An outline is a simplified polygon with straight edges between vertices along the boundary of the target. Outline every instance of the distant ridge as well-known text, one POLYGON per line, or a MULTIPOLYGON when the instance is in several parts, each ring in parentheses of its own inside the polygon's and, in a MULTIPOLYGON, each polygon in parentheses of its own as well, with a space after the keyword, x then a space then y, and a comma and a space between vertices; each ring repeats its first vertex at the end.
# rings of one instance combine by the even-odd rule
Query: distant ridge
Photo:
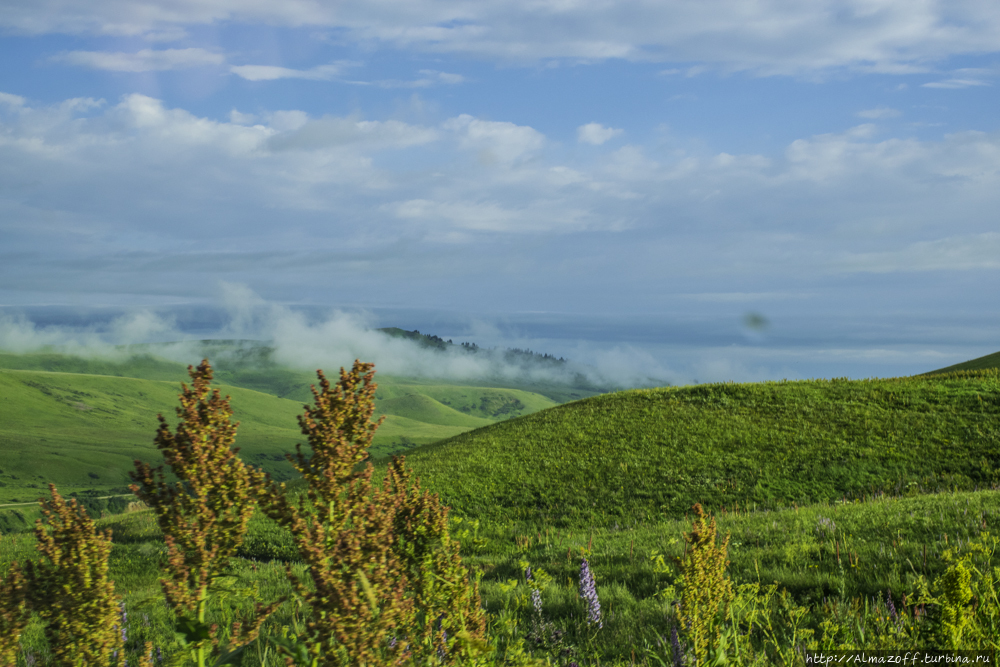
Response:
MULTIPOLYGON (((397 327, 379 328, 378 330, 393 337, 404 338, 417 342, 424 347, 437 349, 443 351, 452 348, 458 348, 470 353, 477 353, 488 349, 481 348, 475 343, 464 342, 459 344, 453 343, 451 339, 446 341, 435 335, 421 334, 418 330, 408 331, 397 327)), ((534 352, 530 350, 517 348, 506 348, 501 352, 505 360, 511 363, 521 362, 542 363, 553 365, 563 365, 568 362, 565 358, 534 352)))
POLYGON ((997 352, 947 367, 921 374, 922 375, 929 375, 954 372, 957 371, 976 370, 989 369, 993 368, 1000 369, 1000 352, 997 352))

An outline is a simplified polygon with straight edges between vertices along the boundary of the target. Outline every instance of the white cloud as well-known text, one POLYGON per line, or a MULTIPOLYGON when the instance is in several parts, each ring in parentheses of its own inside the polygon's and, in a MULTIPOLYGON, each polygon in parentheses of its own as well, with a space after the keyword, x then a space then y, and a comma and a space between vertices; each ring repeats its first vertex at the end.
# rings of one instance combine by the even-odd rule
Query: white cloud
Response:
POLYGON ((943 89, 958 89, 992 85, 988 82, 980 79, 960 78, 950 78, 942 81, 923 83, 921 87, 943 89))
POLYGON ((544 135, 528 126, 519 126, 509 122, 485 121, 466 114, 445 121, 442 128, 457 134, 461 148, 478 150, 482 161, 488 164, 498 162, 507 164, 538 151, 544 145, 544 135))
POLYGON ((226 56, 200 48, 155 50, 144 49, 135 53, 90 51, 71 51, 54 56, 49 60, 71 65, 111 71, 134 72, 163 71, 215 65, 222 65, 226 56))
POLYGON ((601 145, 616 136, 622 134, 623 130, 605 127, 598 123, 594 122, 577 127, 577 133, 578 141, 582 143, 586 143, 594 145, 601 145))
POLYGON ((880 106, 878 107, 857 112, 858 117, 869 119, 876 119, 895 118, 901 116, 901 111, 894 109, 880 106))
POLYGON ((979 87, 992 85, 990 80, 1000 74, 1000 69, 995 68, 962 68, 956 69, 950 72, 951 76, 940 81, 930 82, 921 85, 922 87, 944 89, 959 89, 971 87, 979 87))
MULTIPOLYGON (((481 232, 520 233, 561 231, 566 232, 587 228, 587 215, 578 209, 566 208, 541 201, 517 208, 507 207, 495 201, 478 202, 456 201, 433 201, 425 199, 414 199, 387 206, 399 218, 423 222, 432 228, 439 227, 442 222, 447 223, 447 229, 481 232)), ((465 235, 440 235, 443 240, 470 240, 465 235)))
POLYGON ((317 284, 350 293, 358 281, 383 282, 404 301, 448 289, 474 291, 475 283, 510 282, 509 294, 532 298, 537 289, 521 283, 562 285, 558 297, 635 289, 635 303, 657 304, 657 291, 771 294, 782 286, 758 283, 772 276, 813 292, 804 276, 951 266, 990 271, 1000 253, 991 234, 1000 201, 1000 133, 963 132, 935 141, 881 137, 873 124, 790 142, 784 155, 705 153, 634 144, 603 152, 599 159, 562 153, 532 127, 460 115, 436 126, 356 116, 316 118, 300 110, 236 112, 215 120, 143 95, 129 95, 110 105, 84 98, 43 106, 10 94, 0 96, 0 205, 0 284, 28 286, 42 293, 199 295, 208 280, 267 283, 292 292, 317 284))
POLYGON ((1000 269, 1000 232, 974 235, 964 235, 914 243, 897 250, 878 252, 850 254, 838 262, 838 268, 842 271, 880 273, 952 270, 1000 269))
POLYGON ((231 72, 244 79, 251 81, 267 81, 292 78, 297 79, 324 81, 330 81, 341 75, 345 68, 344 62, 318 66, 305 70, 300 70, 278 66, 262 65, 243 65, 230 67, 231 72))
POLYGON ((4 93, 0 92, 0 103, 12 109, 23 108, 27 101, 24 97, 8 93, 4 93))
MULTIPOLYGON (((68 8, 62 0, 9 0, 0 7, 0 27, 24 34, 54 33, 175 37, 186 28, 210 24, 239 23, 337 29, 339 39, 420 51, 462 53, 505 61, 541 61, 561 58, 588 61, 615 58, 701 64, 766 73, 800 73, 839 67, 889 73, 913 72, 926 66, 926 62, 958 55, 990 53, 1000 50, 1000 12, 993 3, 976 0, 881 0, 877 2, 834 0, 822 3, 749 3, 744 0, 707 0, 697 3, 585 0, 557 3, 516 0, 499 3, 468 3, 452 0, 418 3, 389 0, 346 0, 342 2, 265 0, 249 3, 234 0, 210 0, 179 3, 172 0, 97 0, 68 8)), ((251 76, 282 75, 274 70, 243 70, 251 76)))
POLYGON ((253 125, 258 120, 257 116, 253 114, 243 113, 234 108, 230 111, 229 118, 232 123, 238 125, 253 125))
POLYGON ((468 80, 462 75, 432 70, 424 69, 419 71, 420 78, 413 80, 380 80, 372 82, 366 81, 349 81, 348 83, 360 85, 374 85, 383 88, 426 88, 441 85, 455 85, 464 83, 468 80))
POLYGON ((394 120, 382 121, 366 121, 355 118, 325 117, 317 119, 306 120, 289 131, 274 136, 268 145, 274 150, 300 149, 311 150, 327 147, 359 144, 371 149, 404 148, 426 144, 438 140, 439 132, 432 128, 417 126, 394 120))

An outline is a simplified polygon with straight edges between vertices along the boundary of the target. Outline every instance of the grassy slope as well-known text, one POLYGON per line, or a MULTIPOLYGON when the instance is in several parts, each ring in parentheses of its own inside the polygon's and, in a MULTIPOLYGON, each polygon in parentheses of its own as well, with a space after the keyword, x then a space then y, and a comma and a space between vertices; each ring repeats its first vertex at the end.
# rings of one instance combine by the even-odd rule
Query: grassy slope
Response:
MULTIPOLYGON (((121 488, 136 457, 158 462, 159 456, 152 443, 157 426, 156 413, 173 416, 181 381, 187 379, 185 365, 144 355, 118 360, 73 357, 57 354, 0 355, 0 503, 33 500, 49 480, 65 491, 121 488)), ((546 397, 523 390, 464 386, 378 376, 378 414, 387 416, 371 450, 374 457, 382 457, 416 445, 434 442, 476 427, 550 407, 556 403, 546 397)), ((241 425, 237 442, 245 459, 285 478, 293 471, 281 455, 302 440, 296 420, 304 403, 312 400, 309 385, 317 380, 315 374, 276 367, 256 368, 217 369, 215 379, 224 393, 233 396, 232 406, 241 425)))
MULTIPOLYGON (((1 370, 0 391, 4 417, 0 422, 0 482, 12 488, 38 484, 42 489, 49 480, 68 492, 75 489, 119 487, 128 483, 127 473, 136 458, 154 462, 161 459, 152 441, 158 425, 156 413, 164 413, 173 424, 179 383, 95 375, 33 371, 1 370)), ((298 403, 249 390, 221 385, 220 390, 232 396, 235 418, 241 422, 238 441, 246 461, 257 463, 284 477, 291 473, 287 463, 273 460, 272 454, 291 449, 300 438, 294 417, 301 411, 298 403)), ((0 500, 14 501, 0 493, 0 500)))
POLYGON ((450 505, 465 514, 575 524, 601 524, 681 515, 697 501, 711 508, 754 505, 773 506, 822 502, 878 491, 902 492, 908 489, 981 488, 1000 482, 1000 384, 994 371, 940 377, 860 381, 823 381, 712 385, 618 392, 560 406, 514 420, 489 426, 411 452, 407 459, 417 474, 450 505))
POLYGON ((1000 352, 996 352, 988 355, 947 367, 926 373, 925 375, 948 373, 952 372, 970 370, 995 369, 1000 368, 1000 352))

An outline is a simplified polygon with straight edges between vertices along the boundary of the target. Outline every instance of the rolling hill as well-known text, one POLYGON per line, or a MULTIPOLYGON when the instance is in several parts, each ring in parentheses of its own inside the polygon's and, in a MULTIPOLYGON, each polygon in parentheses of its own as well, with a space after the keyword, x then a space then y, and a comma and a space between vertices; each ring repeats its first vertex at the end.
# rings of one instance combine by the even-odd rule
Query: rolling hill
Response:
POLYGON ((997 371, 984 370, 938 376, 857 381, 841 380, 704 385, 620 392, 593 397, 471 431, 409 452, 407 463, 445 503, 470 516, 528 520, 557 525, 604 525, 681 516, 697 501, 709 507, 778 507, 849 499, 875 494, 995 487, 1000 481, 1000 383, 997 371))
POLYGON ((938 374, 969 370, 996 369, 1000 368, 1000 352, 997 352, 947 367, 926 373, 924 375, 938 374))
MULTIPOLYGON (((153 443, 159 412, 173 422, 181 381, 188 381, 186 365, 151 355, 156 346, 141 346, 116 358, 86 358, 56 353, 16 354, 0 353, 0 504, 32 502, 51 480, 66 492, 110 493, 124 492, 134 460, 160 461, 153 443)), ((237 443, 244 459, 283 479, 295 473, 282 455, 303 440, 296 421, 304 403, 313 401, 309 386, 317 381, 315 374, 278 366, 268 361, 266 347, 239 341, 206 341, 202 352, 222 359, 216 366, 215 383, 224 394, 231 395, 235 418, 241 422, 237 443)), ((552 398, 524 389, 399 378, 378 374, 377 415, 387 418, 377 433, 371 453, 376 458, 556 405, 552 398)), ((337 368, 327 374, 335 380, 337 368)))

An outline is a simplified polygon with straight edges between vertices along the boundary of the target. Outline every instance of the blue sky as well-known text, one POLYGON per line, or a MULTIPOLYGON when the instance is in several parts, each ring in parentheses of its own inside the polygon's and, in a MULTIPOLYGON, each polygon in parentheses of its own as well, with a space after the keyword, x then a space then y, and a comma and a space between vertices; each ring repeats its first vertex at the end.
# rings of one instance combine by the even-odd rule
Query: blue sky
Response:
POLYGON ((1000 95, 1000 4, 975 0, 828 0, 816 3, 527 1, 502 2, 147 0, 12 0, 0 7, 0 300, 7 321, 49 307, 146 309, 168 319, 180 308, 208 303, 231 309, 237 294, 254 303, 365 312, 366 322, 547 351, 649 373, 673 382, 910 374, 1000 350, 1000 219, 1000 95))

